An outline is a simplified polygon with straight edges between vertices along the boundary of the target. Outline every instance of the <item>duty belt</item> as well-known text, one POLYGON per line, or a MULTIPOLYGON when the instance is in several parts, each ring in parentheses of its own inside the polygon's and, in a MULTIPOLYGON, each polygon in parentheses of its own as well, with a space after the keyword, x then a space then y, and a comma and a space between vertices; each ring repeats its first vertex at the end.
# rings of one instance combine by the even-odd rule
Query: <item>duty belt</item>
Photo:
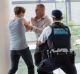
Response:
POLYGON ((69 49, 63 48, 59 49, 56 49, 58 50, 51 49, 50 53, 52 53, 58 55, 68 55, 72 53, 74 53, 74 51, 73 50, 69 51, 67 50, 69 49))

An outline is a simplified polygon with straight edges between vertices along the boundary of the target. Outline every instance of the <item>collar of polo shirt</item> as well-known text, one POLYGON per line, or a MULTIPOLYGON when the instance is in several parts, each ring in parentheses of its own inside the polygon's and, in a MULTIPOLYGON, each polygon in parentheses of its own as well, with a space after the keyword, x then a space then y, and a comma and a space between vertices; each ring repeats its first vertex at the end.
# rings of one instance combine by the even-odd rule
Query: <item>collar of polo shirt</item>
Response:
POLYGON ((44 20, 47 16, 44 15, 42 18, 38 19, 35 20, 38 21, 44 20))

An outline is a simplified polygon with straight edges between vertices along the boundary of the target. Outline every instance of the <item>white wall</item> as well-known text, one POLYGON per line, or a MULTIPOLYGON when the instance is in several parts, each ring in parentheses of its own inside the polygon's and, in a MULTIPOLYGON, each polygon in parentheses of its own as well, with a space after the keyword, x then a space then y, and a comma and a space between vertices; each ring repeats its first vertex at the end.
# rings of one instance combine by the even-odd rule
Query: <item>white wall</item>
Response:
POLYGON ((10 1, 4 0, 0 0, 0 74, 9 74, 7 73, 8 71, 8 43, 9 45, 8 38, 8 32, 7 28, 8 22, 8 15, 9 17, 8 12, 8 2, 10 1))

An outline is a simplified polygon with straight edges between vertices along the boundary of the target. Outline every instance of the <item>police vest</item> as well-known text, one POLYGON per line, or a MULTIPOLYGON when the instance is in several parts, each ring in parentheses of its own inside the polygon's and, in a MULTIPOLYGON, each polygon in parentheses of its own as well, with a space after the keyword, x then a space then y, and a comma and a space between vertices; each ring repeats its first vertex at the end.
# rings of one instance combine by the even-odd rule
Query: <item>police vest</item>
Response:
POLYGON ((55 49, 55 50, 59 48, 61 49, 62 48, 67 48, 69 51, 71 47, 71 36, 69 28, 62 23, 58 22, 54 23, 53 22, 53 26, 50 26, 52 30, 51 34, 48 39, 47 41, 49 49, 50 48, 51 49, 55 49))

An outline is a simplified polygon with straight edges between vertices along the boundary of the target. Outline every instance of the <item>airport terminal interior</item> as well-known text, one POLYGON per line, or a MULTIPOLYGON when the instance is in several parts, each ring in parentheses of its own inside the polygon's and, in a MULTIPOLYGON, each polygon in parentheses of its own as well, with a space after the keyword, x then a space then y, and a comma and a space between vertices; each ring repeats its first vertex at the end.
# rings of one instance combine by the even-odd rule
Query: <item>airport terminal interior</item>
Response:
MULTIPOLYGON (((64 16, 63 22, 68 26, 69 26, 72 36, 71 37, 71 50, 74 50, 76 52, 75 63, 77 70, 77 74, 80 74, 80 0, 0 0, 0 74, 7 74, 8 70, 9 72, 10 64, 10 58, 9 43, 9 37, 8 26, 9 20, 13 19, 14 15, 13 10, 15 6, 21 6, 25 8, 26 10, 25 19, 26 17, 27 21, 30 21, 31 17, 35 17, 35 9, 36 5, 40 3, 45 5, 46 10, 45 13, 52 21, 51 14, 52 10, 57 9, 61 10, 63 13, 63 18, 64 16)), ((34 53, 36 46, 36 41, 37 39, 35 33, 32 31, 28 32, 25 33, 26 39, 28 42, 29 48, 30 46, 30 50, 32 54, 33 56, 34 54, 34 53)), ((16 74, 27 74, 28 72, 27 73, 27 68, 23 60, 22 59, 21 57, 19 64, 19 68, 16 74)), ((60 69, 58 69, 53 72, 56 74, 66 74, 60 69)), ((36 70, 37 68, 35 65, 35 74, 37 74, 36 70)))

